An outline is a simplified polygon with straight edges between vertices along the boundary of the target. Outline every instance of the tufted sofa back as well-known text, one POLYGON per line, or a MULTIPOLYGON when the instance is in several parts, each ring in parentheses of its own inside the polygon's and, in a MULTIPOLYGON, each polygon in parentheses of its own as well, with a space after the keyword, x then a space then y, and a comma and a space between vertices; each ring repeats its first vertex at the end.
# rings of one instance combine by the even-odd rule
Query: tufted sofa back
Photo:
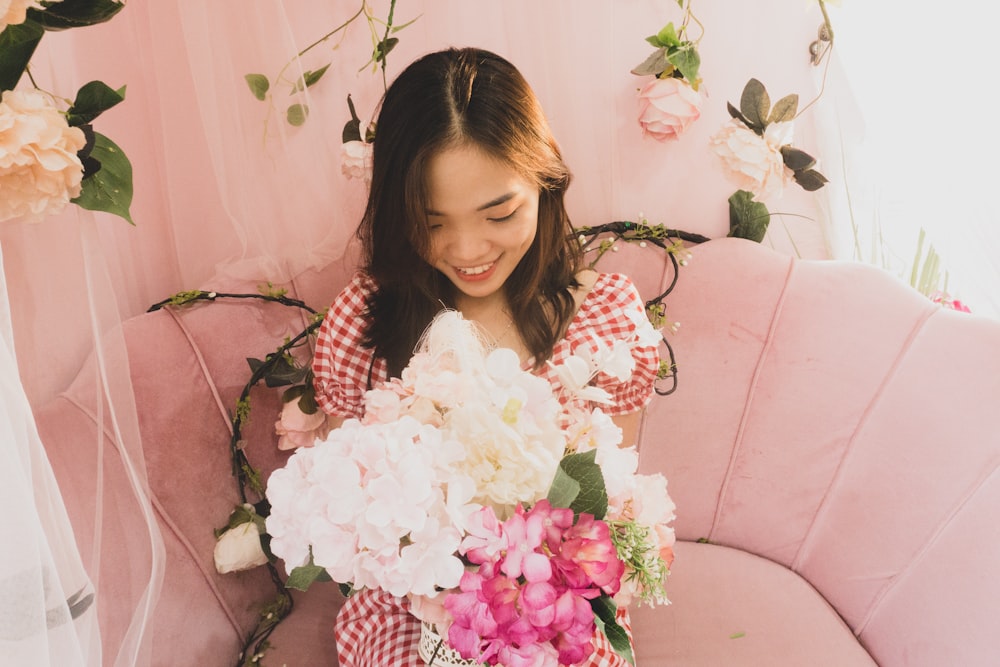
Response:
MULTIPOLYGON (((795 260, 748 241, 720 239, 697 246, 667 302, 667 317, 682 323, 677 334, 667 334, 677 356, 679 387, 673 395, 654 399, 644 420, 639 453, 643 470, 665 472, 678 507, 677 531, 680 540, 704 539, 764 556, 802 575, 832 604, 876 660, 883 665, 984 664, 999 629, 1000 578, 992 574, 1000 555, 1000 474, 1000 323, 941 309, 878 269, 856 264, 795 260)), ((261 358, 306 325, 303 314, 273 303, 224 301, 144 314, 123 324, 155 518, 165 545, 165 583, 153 617, 153 664, 229 665, 274 589, 264 569, 219 576, 212 565, 213 533, 238 501, 228 452, 230 414, 249 372, 245 357, 261 358)), ((61 396, 37 411, 38 426, 67 502, 83 555, 105 594, 97 603, 106 642, 114 647, 126 632, 148 576, 151 546, 135 504, 129 475, 115 449, 114 426, 95 400, 96 369, 90 364, 61 396), (98 518, 93 498, 104 495, 104 514, 98 518), (100 553, 90 548, 97 533, 103 537, 100 553), (103 458, 96 436, 106 434, 103 458)), ((342 600, 331 584, 325 591, 297 597, 296 610, 274 635, 268 663, 308 666, 333 653, 332 622, 342 600)), ((277 390, 260 387, 253 391, 251 421, 245 433, 250 458, 266 475, 288 457, 276 449, 277 390)), ((601 260, 600 270, 621 270, 634 278, 644 297, 659 293, 672 275, 651 251, 627 246, 601 260)), ((352 270, 346 261, 299 277, 289 285, 289 295, 321 308, 330 302, 352 270)), ((220 278, 206 289, 252 293, 257 286, 220 278)))

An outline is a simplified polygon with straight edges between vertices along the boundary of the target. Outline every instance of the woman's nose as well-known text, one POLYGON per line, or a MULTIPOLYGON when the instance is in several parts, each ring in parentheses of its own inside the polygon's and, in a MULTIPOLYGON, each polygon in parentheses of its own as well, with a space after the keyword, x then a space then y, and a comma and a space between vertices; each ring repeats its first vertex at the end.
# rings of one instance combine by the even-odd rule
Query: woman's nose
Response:
POLYGON ((490 244, 488 240, 481 234, 471 231, 456 231, 450 236, 448 248, 450 254, 455 261, 471 261, 482 259, 488 252, 490 244))

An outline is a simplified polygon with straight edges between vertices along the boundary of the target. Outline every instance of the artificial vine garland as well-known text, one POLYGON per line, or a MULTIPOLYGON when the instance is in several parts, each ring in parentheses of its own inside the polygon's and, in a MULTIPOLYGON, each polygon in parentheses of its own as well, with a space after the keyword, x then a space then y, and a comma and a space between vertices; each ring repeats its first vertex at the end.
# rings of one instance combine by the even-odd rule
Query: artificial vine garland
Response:
MULTIPOLYGON (((284 403, 298 398, 300 407, 307 412, 319 409, 314 400, 313 375, 310 365, 302 365, 293 357, 293 351, 306 344, 322 324, 326 311, 317 311, 300 300, 288 297, 285 289, 267 283, 260 286, 258 293, 229 293, 206 290, 181 291, 149 307, 147 313, 167 307, 180 308, 199 302, 213 302, 223 299, 257 299, 303 310, 309 313, 309 323, 300 333, 288 339, 263 359, 247 358, 252 373, 241 391, 231 418, 232 433, 229 444, 233 471, 241 504, 232 512, 226 526, 215 531, 217 537, 230 528, 252 521, 259 525, 262 550, 268 559, 266 566, 276 590, 276 598, 262 608, 257 626, 245 638, 235 667, 259 667, 270 645, 269 639, 274 630, 293 610, 294 603, 289 588, 300 588, 292 578, 283 580, 276 566, 276 560, 269 548, 270 537, 264 529, 264 521, 270 510, 260 473, 251 463, 246 455, 243 429, 251 414, 251 390, 262 381, 270 388, 287 387, 281 396, 284 403), (248 488, 259 499, 251 504, 248 488)), ((655 327, 676 330, 676 323, 667 325, 665 299, 673 290, 678 280, 680 267, 686 263, 686 244, 697 244, 710 240, 702 235, 650 224, 643 219, 639 222, 619 221, 579 228, 574 233, 588 259, 587 266, 592 269, 607 252, 616 250, 616 242, 634 243, 642 247, 654 246, 663 250, 670 264, 672 276, 664 291, 645 302, 646 314, 655 327)), ((656 384, 669 383, 669 388, 654 387, 660 397, 673 393, 677 387, 677 367, 673 350, 665 336, 662 340, 667 352, 667 359, 661 361, 656 384)), ((309 580, 324 580, 320 575, 309 580)))

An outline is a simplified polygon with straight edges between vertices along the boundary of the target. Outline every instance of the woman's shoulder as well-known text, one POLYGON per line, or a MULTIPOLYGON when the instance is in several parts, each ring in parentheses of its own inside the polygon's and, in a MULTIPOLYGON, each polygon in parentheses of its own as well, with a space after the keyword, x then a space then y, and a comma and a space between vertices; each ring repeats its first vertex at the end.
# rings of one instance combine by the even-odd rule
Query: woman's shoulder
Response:
POLYGON ((588 270, 579 274, 578 280, 581 284, 581 291, 586 290, 579 306, 579 310, 583 315, 597 311, 626 307, 631 307, 642 302, 633 281, 625 274, 613 272, 607 273, 588 270))

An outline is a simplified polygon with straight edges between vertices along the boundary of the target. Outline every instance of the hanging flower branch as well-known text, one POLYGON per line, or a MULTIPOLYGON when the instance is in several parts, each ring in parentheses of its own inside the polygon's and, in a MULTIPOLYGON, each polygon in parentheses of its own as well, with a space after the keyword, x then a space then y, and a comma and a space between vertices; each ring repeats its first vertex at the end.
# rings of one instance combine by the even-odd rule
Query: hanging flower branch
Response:
POLYGON ((0 165, 0 188, 5 194, 0 204, 0 221, 19 218, 34 222, 63 210, 68 202, 86 209, 113 213, 133 224, 130 209, 133 193, 131 164, 121 149, 108 137, 94 130, 93 123, 101 114, 124 100, 126 88, 113 89, 100 81, 91 81, 80 88, 73 101, 42 90, 30 72, 30 62, 40 41, 46 33, 99 24, 110 20, 124 7, 124 3, 111 0, 64 0, 57 2, 26 0, 11 0, 0 5, 4 8, 0 16, 0 165), (32 88, 15 89, 26 74, 32 88))
MULTIPOLYGON (((387 18, 383 20, 375 16, 372 8, 367 0, 362 0, 360 8, 347 20, 301 50, 284 65, 273 80, 261 73, 248 73, 244 78, 251 92, 258 100, 274 103, 274 88, 280 84, 288 89, 287 95, 296 100, 298 94, 318 83, 332 64, 332 60, 318 68, 304 71, 298 77, 288 77, 288 70, 299 63, 301 58, 314 49, 339 35, 340 39, 332 50, 339 48, 349 26, 362 17, 367 24, 372 38, 373 48, 370 59, 359 71, 371 65, 373 72, 381 68, 383 81, 383 86, 387 86, 386 75, 387 56, 399 42, 398 37, 392 36, 413 23, 416 19, 401 25, 393 25, 396 0, 391 0, 387 18)), ((286 107, 284 115, 290 125, 299 126, 305 123, 309 114, 309 105, 295 100, 286 107)))
POLYGON ((655 77, 639 91, 639 122, 644 135, 660 141, 675 139, 692 123, 699 118, 703 99, 699 89, 701 82, 699 75, 700 59, 697 48, 701 35, 694 42, 686 38, 688 24, 693 21, 703 28, 691 12, 691 0, 677 0, 678 5, 684 10, 683 21, 678 29, 670 22, 656 34, 645 39, 656 49, 645 60, 631 71, 634 75, 655 77))
POLYGON ((732 120, 721 128, 710 140, 713 151, 721 158, 727 174, 740 188, 730 199, 730 211, 731 235, 760 241, 766 231, 769 219, 766 205, 754 198, 768 199, 780 197, 786 184, 792 180, 808 191, 816 191, 828 181, 815 167, 817 161, 811 155, 792 146, 793 122, 797 115, 798 95, 792 94, 781 98, 773 106, 764 84, 751 78, 742 92, 739 109, 727 103, 732 120))

